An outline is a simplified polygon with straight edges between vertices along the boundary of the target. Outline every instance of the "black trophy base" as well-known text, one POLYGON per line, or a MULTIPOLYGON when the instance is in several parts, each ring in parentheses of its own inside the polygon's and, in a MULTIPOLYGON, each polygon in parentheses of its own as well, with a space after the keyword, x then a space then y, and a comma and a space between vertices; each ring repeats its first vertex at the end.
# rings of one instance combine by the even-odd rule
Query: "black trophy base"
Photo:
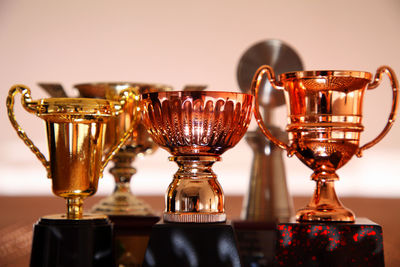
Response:
POLYGON ((123 215, 107 215, 113 224, 114 236, 114 253, 116 266, 142 266, 151 231, 154 224, 160 220, 160 217, 156 216, 145 216, 123 215))
POLYGON ((182 266, 186 267, 195 266, 204 266, 208 267, 213 266, 241 266, 241 264, 235 236, 232 226, 228 223, 214 223, 210 224, 202 223, 158 223, 153 226, 148 246, 146 252, 143 266, 182 266))
POLYGON ((44 267, 65 266, 84 267, 91 266, 93 267, 114 266, 113 255, 113 245, 112 226, 107 218, 86 216, 80 220, 69 220, 62 216, 48 216, 42 218, 35 224, 34 229, 30 265, 32 267, 44 267))
POLYGON ((274 223, 241 220, 232 222, 236 234, 240 256, 244 267, 266 267, 275 266, 276 229, 276 224, 274 223))
POLYGON ((365 218, 360 218, 354 223, 300 223, 296 222, 288 223, 280 223, 277 225, 276 266, 322 266, 326 267, 353 266, 373 266, 375 267, 384 266, 382 227, 365 218))

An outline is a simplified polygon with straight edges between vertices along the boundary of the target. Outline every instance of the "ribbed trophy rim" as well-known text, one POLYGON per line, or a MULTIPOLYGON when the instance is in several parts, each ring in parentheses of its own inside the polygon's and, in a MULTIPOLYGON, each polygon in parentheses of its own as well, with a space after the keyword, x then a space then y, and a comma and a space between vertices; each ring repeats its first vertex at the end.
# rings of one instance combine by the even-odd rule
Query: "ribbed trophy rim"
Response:
POLYGON ((169 98, 170 97, 182 97, 189 96, 187 97, 199 96, 203 96, 227 98, 234 98, 246 96, 252 97, 252 95, 250 94, 238 92, 222 91, 206 91, 202 90, 204 91, 167 91, 157 92, 143 93, 142 95, 142 99, 147 97, 148 96, 152 95, 156 95, 169 98))
POLYGON ((280 77, 281 80, 285 80, 299 78, 309 78, 330 77, 348 77, 364 79, 371 80, 373 75, 369 72, 362 71, 348 70, 311 70, 309 71, 305 71, 289 72, 281 74, 280 77))

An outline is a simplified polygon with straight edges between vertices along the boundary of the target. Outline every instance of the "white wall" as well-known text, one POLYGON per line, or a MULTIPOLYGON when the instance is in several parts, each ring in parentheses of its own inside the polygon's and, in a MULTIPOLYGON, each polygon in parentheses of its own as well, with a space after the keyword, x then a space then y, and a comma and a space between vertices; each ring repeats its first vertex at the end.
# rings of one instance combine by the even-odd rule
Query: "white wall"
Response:
MULTIPOLYGON (((374 72, 378 66, 385 64, 391 66, 400 75, 400 0, 355 0, 319 1, 315 0, 279 1, 133 1, 129 0, 103 1, 1 0, 0 5, 0 107, 1 111, 0 128, 0 194, 51 194, 50 181, 46 180, 44 168, 13 131, 6 114, 5 101, 8 90, 14 83, 23 83, 31 87, 34 100, 47 96, 36 84, 40 81, 60 82, 74 95, 71 85, 79 82, 102 81, 162 82, 180 88, 185 84, 208 84, 211 90, 239 91, 235 75, 238 61, 242 53, 252 44, 263 39, 280 39, 295 47, 302 58, 307 69, 350 69, 374 72)), ((364 157, 360 159, 354 158, 338 172, 342 180, 337 183, 339 195, 374 195, 400 198, 400 122, 396 123, 387 137, 379 144, 364 153, 364 157)), ((136 161, 138 172, 134 180, 134 192, 145 194, 163 194, 176 168, 175 164, 167 161, 168 153, 160 149, 153 155, 136 161)), ((246 192, 252 153, 243 140, 237 147, 224 154, 223 161, 214 166, 226 194, 242 194, 246 192)), ((373 139, 385 125, 391 103, 391 93, 386 81, 380 88, 366 93, 364 109, 366 131, 362 134, 362 142, 373 139)), ((311 171, 295 158, 285 160, 291 193, 311 195, 313 184, 309 179, 311 171)), ((19 109, 16 115, 27 132, 42 150, 46 150, 44 128, 41 121, 19 109)), ((99 187, 100 193, 111 192, 113 184, 111 177, 107 172, 99 187)), ((286 110, 282 107, 276 115, 276 122, 283 127, 286 121, 286 110)))

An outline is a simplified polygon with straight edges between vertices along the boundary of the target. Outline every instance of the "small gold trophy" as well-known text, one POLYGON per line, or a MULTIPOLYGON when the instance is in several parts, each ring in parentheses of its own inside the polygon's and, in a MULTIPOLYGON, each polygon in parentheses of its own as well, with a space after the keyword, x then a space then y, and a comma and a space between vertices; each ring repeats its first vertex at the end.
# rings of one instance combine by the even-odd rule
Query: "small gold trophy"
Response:
MULTIPOLYGON (((65 198, 67 203, 67 210, 66 214, 44 216, 35 226, 31 258, 31 266, 56 266, 60 264, 67 266, 111 266, 113 262, 112 255, 112 228, 106 216, 97 214, 83 214, 83 200, 96 192, 99 178, 107 164, 131 134, 133 129, 132 124, 121 137, 104 156, 104 145, 106 125, 109 119, 121 112, 125 104, 135 101, 135 94, 129 90, 121 92, 118 101, 78 98, 52 98, 32 100, 30 89, 22 84, 11 87, 7 100, 8 116, 18 135, 38 158, 47 170, 48 177, 52 180, 52 188, 55 195, 65 198), (48 161, 17 123, 14 113, 14 98, 19 92, 22 96, 21 101, 25 110, 36 115, 45 121, 49 153, 48 161)), ((135 115, 136 109, 132 109, 135 115)))
MULTIPOLYGON (((122 148, 118 151, 113 159, 114 165, 110 170, 115 179, 115 189, 111 195, 103 199, 92 208, 92 212, 98 214, 106 214, 114 225, 114 240, 116 264, 119 266, 138 266, 142 264, 150 233, 152 226, 160 219, 147 203, 133 195, 130 188, 131 177, 136 173, 136 169, 132 166, 132 162, 139 156, 153 153, 158 147, 149 135, 141 122, 141 114, 135 115, 136 103, 131 102, 126 104, 122 113, 107 122, 105 137, 105 152, 109 151, 118 139, 120 139, 124 132, 134 119, 136 122, 132 134, 122 148)), ((100 82, 98 83, 87 83, 74 85, 82 97, 96 98, 112 100, 118 100, 120 92, 129 88, 138 94, 159 91, 169 91, 173 89, 170 86, 158 84, 123 82, 100 82)))
MULTIPOLYGON (((133 103, 129 103, 124 106, 124 112, 108 121, 105 137, 105 152, 109 151, 118 139, 119 140, 134 119, 136 120, 134 129, 132 134, 122 148, 118 151, 113 159, 115 166, 109 170, 115 179, 115 188, 113 194, 101 201, 92 208, 92 212, 118 216, 132 215, 135 216, 155 216, 155 213, 149 205, 132 194, 130 187, 131 176, 136 173, 136 169, 131 165, 137 156, 139 156, 153 153, 157 148, 157 146, 148 134, 141 122, 141 114, 135 115, 137 112, 132 110, 137 107, 133 103)), ((96 98, 112 100, 118 100, 120 92, 129 88, 139 94, 157 91, 169 91, 173 89, 167 85, 144 83, 120 82, 101 82, 97 83, 87 83, 74 85, 81 97, 90 98, 96 98)))
POLYGON ((399 95, 398 90, 398 84, 395 74, 388 66, 379 67, 374 78, 370 72, 356 71, 322 70, 293 72, 281 74, 279 80, 276 79, 272 67, 264 65, 258 69, 253 79, 252 90, 255 95, 255 116, 262 131, 271 141, 281 148, 287 150, 289 156, 296 155, 300 160, 314 171, 311 177, 316 183, 316 188, 310 203, 304 208, 298 211, 296 217, 298 221, 325 222, 329 221, 338 222, 355 222, 355 215, 348 209, 343 207, 336 194, 334 187, 334 182, 339 179, 336 171, 350 160, 353 155, 362 156, 362 151, 371 147, 377 143, 388 133, 395 119, 399 95), (359 145, 360 135, 364 128, 362 124, 362 109, 363 97, 366 89, 375 89, 380 83, 383 72, 387 74, 390 80, 393 91, 393 101, 391 111, 386 125, 382 131, 376 138, 362 146, 359 145), (274 137, 264 124, 259 109, 259 87, 265 74, 274 88, 284 90, 288 114, 288 124, 286 130, 289 135, 290 145, 285 143, 274 137))
POLYGON ((244 135, 251 119, 253 99, 251 95, 242 93, 199 91, 174 91, 142 94, 140 103, 144 124, 155 142, 173 155, 169 159, 176 162, 179 167, 166 193, 166 208, 163 217, 165 223, 159 223, 153 227, 145 257, 145 266, 161 266, 167 262, 171 266, 237 266, 240 262, 232 227, 225 223, 224 197, 222 189, 215 174, 212 170, 212 165, 219 160, 222 153, 236 145, 244 135))

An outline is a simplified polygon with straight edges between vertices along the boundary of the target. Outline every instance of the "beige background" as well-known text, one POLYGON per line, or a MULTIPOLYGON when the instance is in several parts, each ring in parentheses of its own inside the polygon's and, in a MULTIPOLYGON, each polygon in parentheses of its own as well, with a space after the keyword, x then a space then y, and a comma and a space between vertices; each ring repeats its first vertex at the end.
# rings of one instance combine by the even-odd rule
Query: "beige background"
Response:
MULTIPOLYGON (((378 66, 385 64, 391 66, 400 75, 400 0, 371 1, 367 0, 309 1, 210 1, 104 1, 0 0, 0 113, 0 194, 51 194, 50 181, 45 179, 45 170, 34 156, 16 135, 6 116, 5 101, 8 89, 15 83, 23 83, 31 87, 34 99, 46 97, 45 93, 35 84, 40 81, 61 82, 71 95, 75 94, 71 86, 77 82, 110 81, 158 82, 169 84, 178 89, 187 84, 207 84, 211 90, 239 91, 235 75, 238 61, 242 53, 252 44, 263 39, 281 39, 297 49, 307 69, 353 69, 374 72, 378 66)), ((362 159, 355 158, 338 172, 342 180, 337 184, 339 195, 400 197, 400 126, 398 121, 387 137, 375 147, 365 152, 362 159)), ((138 172, 134 181, 134 191, 140 194, 163 194, 176 168, 174 163, 167 162, 168 153, 159 149, 154 155, 136 161, 138 172)), ((215 169, 226 194, 244 194, 247 188, 252 152, 243 140, 237 147, 224 154, 223 162, 215 164, 215 169)), ((364 109, 366 131, 362 135, 363 143, 374 138, 385 125, 391 103, 391 94, 386 79, 380 88, 366 93, 364 109)), ((293 194, 311 195, 313 185, 309 178, 311 171, 294 158, 285 159, 290 190, 293 194)), ((38 146, 45 152, 45 130, 41 121, 18 108, 17 113, 19 121, 38 146)), ((99 187, 100 195, 112 191, 113 181, 107 172, 99 187)), ((275 115, 277 124, 284 128, 286 111, 283 106, 275 115)))

